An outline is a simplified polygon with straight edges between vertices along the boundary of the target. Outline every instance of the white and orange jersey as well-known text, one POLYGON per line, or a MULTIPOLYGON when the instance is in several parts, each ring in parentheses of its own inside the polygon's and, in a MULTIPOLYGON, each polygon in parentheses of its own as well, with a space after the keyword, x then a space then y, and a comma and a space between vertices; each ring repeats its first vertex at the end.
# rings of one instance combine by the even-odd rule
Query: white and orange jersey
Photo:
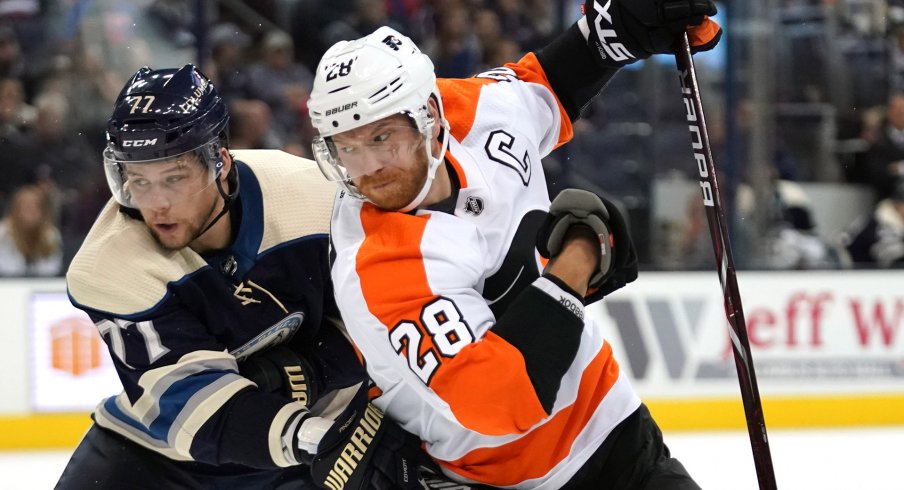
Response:
MULTIPOLYGON (((493 329, 521 291, 531 287, 543 288, 553 283, 539 276, 544 265, 535 247, 536 233, 550 204, 541 158, 572 137, 572 126, 533 53, 521 60, 470 79, 438 80, 445 114, 452 128, 447 163, 458 189, 456 197, 438 206, 409 213, 385 212, 368 203, 340 194, 333 212, 331 235, 335 255, 332 270, 337 301, 349 331, 367 361, 369 373, 383 393, 373 402, 407 430, 421 437, 427 450, 449 476, 461 481, 516 488, 558 488, 568 481, 600 445, 617 424, 639 407, 640 401, 620 369, 599 325, 585 319, 575 350, 549 404, 542 403, 536 383, 544 376, 529 372, 531 349, 558 341, 553 334, 528 348, 513 344, 493 329)), ((523 325, 528 336, 535 325, 557 321, 555 315, 535 317, 523 325)))

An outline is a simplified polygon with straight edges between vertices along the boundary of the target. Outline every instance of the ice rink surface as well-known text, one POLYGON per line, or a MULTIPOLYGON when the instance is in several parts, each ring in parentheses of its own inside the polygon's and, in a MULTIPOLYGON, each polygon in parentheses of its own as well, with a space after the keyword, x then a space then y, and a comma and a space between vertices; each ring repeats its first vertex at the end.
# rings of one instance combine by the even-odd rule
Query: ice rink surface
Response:
MULTIPOLYGON (((879 427, 864 429, 808 430, 770 430, 770 445, 779 489, 791 490, 904 490, 904 427, 879 427)), ((712 432, 700 433, 676 432, 665 434, 666 441, 675 456, 681 460, 705 490, 757 490, 758 486, 746 432, 712 432)), ((68 459, 70 451, 0 453, 0 489, 12 490, 52 489, 68 459)))

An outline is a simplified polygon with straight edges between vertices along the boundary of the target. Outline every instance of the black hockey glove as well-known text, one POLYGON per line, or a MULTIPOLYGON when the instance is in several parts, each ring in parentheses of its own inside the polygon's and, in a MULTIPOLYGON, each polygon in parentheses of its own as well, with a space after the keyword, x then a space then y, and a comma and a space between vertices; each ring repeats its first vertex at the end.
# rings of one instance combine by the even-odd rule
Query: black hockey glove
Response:
POLYGON ((588 292, 584 299, 585 304, 590 304, 633 281, 637 278, 638 269, 636 252, 625 222, 618 208, 611 202, 591 192, 578 189, 565 189, 558 194, 551 204, 549 212, 538 233, 538 250, 543 257, 554 258, 560 251, 566 231, 573 225, 584 225, 592 229, 600 240, 600 269, 592 275, 588 285, 588 292))
POLYGON ((419 464, 429 458, 421 451, 419 439, 383 416, 379 409, 367 401, 366 388, 362 388, 345 410, 336 420, 320 441, 317 452, 311 464, 311 473, 315 483, 322 487, 337 490, 375 489, 379 490, 428 488, 420 475, 419 464))
POLYGON ((313 366, 288 347, 283 345, 278 345, 265 351, 253 355, 249 358, 238 363, 239 371, 241 375, 257 384, 260 391, 275 394, 281 394, 310 407, 317 401, 319 394, 318 383, 313 366))
POLYGON ((713 48, 721 37, 721 27, 707 16, 715 15, 717 10, 712 0, 585 0, 584 8, 588 26, 588 43, 599 56, 598 61, 605 67, 620 67, 655 54, 665 54, 674 53, 678 35, 687 29, 692 52, 706 51, 713 48))

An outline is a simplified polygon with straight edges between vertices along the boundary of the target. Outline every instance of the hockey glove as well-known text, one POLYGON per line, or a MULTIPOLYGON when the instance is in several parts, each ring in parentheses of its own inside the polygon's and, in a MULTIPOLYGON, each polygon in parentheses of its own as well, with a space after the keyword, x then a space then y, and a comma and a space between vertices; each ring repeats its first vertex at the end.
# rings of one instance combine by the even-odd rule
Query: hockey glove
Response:
POLYGON ((578 189, 565 189, 558 194, 551 204, 549 212, 538 233, 538 250, 543 257, 550 258, 557 256, 561 249, 566 231, 573 225, 585 225, 592 229, 599 239, 600 245, 600 269, 592 275, 588 285, 588 292, 584 299, 585 304, 590 304, 631 282, 637 278, 637 258, 635 249, 623 217, 617 207, 612 203, 591 192, 578 189))
POLYGON ((239 363, 239 370, 241 375, 257 384, 260 391, 275 394, 281 394, 310 407, 318 400, 318 384, 313 366, 286 346, 279 345, 254 355, 239 363))
POLYGON ((397 424, 386 418, 378 408, 367 401, 366 389, 361 389, 342 414, 336 420, 320 441, 317 452, 311 465, 311 473, 317 485, 333 490, 374 489, 378 490, 427 488, 419 475, 419 462, 428 458, 421 450, 418 438, 400 428, 397 424))
POLYGON ((692 53, 713 49, 721 37, 721 27, 709 17, 717 12, 713 0, 586 0, 584 6, 587 27, 586 36, 593 51, 599 54, 598 60, 602 66, 617 68, 655 54, 669 54, 675 52, 677 36, 687 29, 692 53))

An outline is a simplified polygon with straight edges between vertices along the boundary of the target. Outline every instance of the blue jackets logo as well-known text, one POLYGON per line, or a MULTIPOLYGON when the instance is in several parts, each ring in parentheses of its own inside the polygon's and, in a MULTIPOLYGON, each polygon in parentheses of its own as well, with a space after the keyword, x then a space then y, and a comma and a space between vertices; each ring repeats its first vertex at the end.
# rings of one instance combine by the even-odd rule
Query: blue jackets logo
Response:
POLYGON ((250 356, 271 346, 287 342, 300 328, 305 317, 304 313, 296 312, 283 319, 265 330, 249 341, 240 347, 230 352, 235 357, 238 362, 250 356))

